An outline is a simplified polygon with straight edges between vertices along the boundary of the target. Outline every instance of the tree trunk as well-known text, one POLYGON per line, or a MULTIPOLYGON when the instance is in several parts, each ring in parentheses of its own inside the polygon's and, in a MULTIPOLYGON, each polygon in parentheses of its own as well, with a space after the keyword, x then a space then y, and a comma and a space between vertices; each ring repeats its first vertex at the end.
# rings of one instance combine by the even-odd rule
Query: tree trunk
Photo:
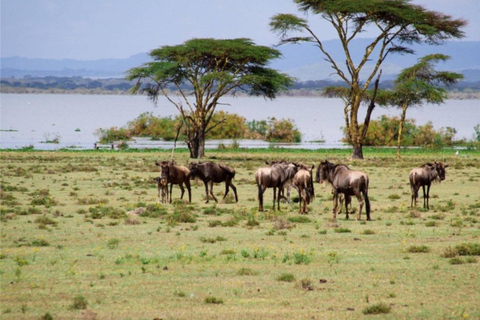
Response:
POLYGON ((199 158, 203 158, 205 155, 205 133, 203 128, 199 128, 195 133, 194 137, 188 142, 187 143, 188 147, 190 151, 190 157, 195 159, 199 158))
POLYGON ((352 157, 354 159, 364 159, 363 152, 363 148, 362 144, 354 144, 353 148, 353 152, 352 157))
POLYGON ((400 159, 401 157, 401 146, 403 131, 403 129, 405 121, 407 108, 406 106, 402 106, 402 113, 399 125, 398 133, 397 148, 397 158, 400 159))

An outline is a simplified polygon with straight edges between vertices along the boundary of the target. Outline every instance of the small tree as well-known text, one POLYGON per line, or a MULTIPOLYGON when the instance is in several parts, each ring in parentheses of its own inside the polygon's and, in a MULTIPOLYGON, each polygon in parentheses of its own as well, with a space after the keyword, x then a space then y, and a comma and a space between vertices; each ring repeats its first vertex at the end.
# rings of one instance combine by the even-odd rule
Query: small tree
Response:
POLYGON ((249 94, 274 99, 278 92, 292 86, 293 78, 266 67, 271 60, 279 58, 281 54, 278 50, 263 46, 258 46, 248 39, 228 39, 224 40, 210 39, 192 39, 180 45, 172 46, 164 46, 154 50, 150 54, 154 61, 128 71, 127 80, 138 80, 132 91, 133 93, 144 92, 156 103, 159 95, 164 95, 177 109, 182 117, 187 135, 187 143, 192 158, 199 158, 204 157, 204 149, 206 136, 210 130, 221 124, 222 120, 214 123, 213 118, 216 107, 220 102, 220 98, 227 94, 234 94, 238 91, 243 91, 249 94), (175 91, 170 91, 167 87, 173 85, 175 91))
POLYGON ((464 78, 462 74, 445 71, 438 71, 434 69, 434 65, 438 62, 447 60, 451 57, 441 54, 431 54, 419 59, 418 63, 411 67, 404 69, 396 78, 393 92, 384 94, 387 98, 383 99, 379 99, 378 104, 398 106, 402 111, 398 130, 397 153, 397 157, 401 158, 401 148, 403 129, 405 122, 407 110, 413 106, 420 106, 426 103, 435 104, 442 104, 447 97, 447 90, 442 86, 449 86, 464 78))
POLYGON ((298 4, 301 11, 319 16, 330 24, 336 32, 342 45, 345 55, 340 57, 330 54, 317 34, 309 25, 307 20, 291 14, 279 14, 272 17, 270 25, 273 31, 278 32, 281 38, 281 44, 286 43, 311 42, 317 45, 325 59, 331 66, 336 74, 344 81, 349 89, 345 111, 346 115, 346 125, 353 148, 353 158, 363 158, 363 142, 370 119, 371 112, 375 106, 373 99, 368 105, 369 109, 362 127, 358 120, 358 114, 360 106, 370 85, 377 75, 382 64, 390 53, 414 53, 408 46, 413 43, 441 44, 445 40, 451 38, 460 38, 465 35, 460 29, 467 23, 462 19, 454 19, 450 16, 442 13, 427 10, 422 6, 411 4, 409 0, 293 0, 298 4), (372 40, 365 48, 364 54, 356 61, 353 56, 352 40, 368 29, 373 36, 372 40), (373 62, 373 69, 361 80, 361 73, 368 61, 373 62), (305 37, 297 32, 308 34, 305 37))

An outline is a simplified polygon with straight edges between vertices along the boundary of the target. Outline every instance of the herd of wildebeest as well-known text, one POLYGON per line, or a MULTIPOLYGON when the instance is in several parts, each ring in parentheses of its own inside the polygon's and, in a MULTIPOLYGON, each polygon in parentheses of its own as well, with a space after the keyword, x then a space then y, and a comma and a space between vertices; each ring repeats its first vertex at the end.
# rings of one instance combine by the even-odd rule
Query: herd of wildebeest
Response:
MULTIPOLYGON (((191 191, 190 180, 198 178, 205 183, 206 203, 211 199, 218 201, 213 193, 213 184, 225 182, 224 201, 231 188, 235 196, 235 201, 238 202, 237 190, 232 181, 235 176, 235 170, 231 167, 209 161, 205 162, 190 163, 188 168, 180 165, 176 165, 174 161, 154 162, 161 167, 161 176, 156 178, 158 190, 158 200, 163 203, 172 202, 172 188, 175 183, 180 186, 182 200, 185 192, 184 185, 187 189, 190 203, 191 201, 191 191)), ((273 210, 275 210, 275 202, 280 211, 280 200, 283 198, 290 202, 290 188, 297 189, 299 196, 299 213, 308 213, 308 206, 314 195, 314 183, 313 172, 315 164, 309 166, 295 162, 283 161, 266 162, 267 166, 259 168, 255 174, 255 179, 258 190, 259 211, 263 211, 263 195, 267 188, 273 188, 273 210)), ((348 219, 348 208, 351 203, 351 197, 355 196, 359 203, 357 220, 360 220, 363 207, 365 205, 367 220, 371 220, 370 214, 371 210, 368 194, 369 178, 364 172, 353 170, 343 164, 335 164, 325 160, 318 165, 315 179, 316 183, 327 183, 332 187, 333 201, 333 220, 341 210, 344 202, 346 211, 346 219, 348 219)), ((445 170, 449 165, 440 162, 426 163, 412 170, 409 175, 411 191, 411 207, 416 206, 420 186, 423 190, 424 208, 429 209, 429 193, 432 182, 445 180, 445 170)))

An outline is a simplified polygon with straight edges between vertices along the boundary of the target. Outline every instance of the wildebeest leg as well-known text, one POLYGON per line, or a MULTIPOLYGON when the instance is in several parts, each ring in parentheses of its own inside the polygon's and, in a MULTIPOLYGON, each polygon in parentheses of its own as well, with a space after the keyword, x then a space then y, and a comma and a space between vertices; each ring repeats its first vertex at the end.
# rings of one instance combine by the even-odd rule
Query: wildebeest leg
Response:
POLYGON ((215 201, 215 202, 219 203, 218 202, 216 198, 213 193, 213 182, 214 184, 213 180, 211 181, 210 182, 210 194, 215 201))
POLYGON ((259 207, 259 211, 263 211, 263 195, 266 189, 267 188, 262 186, 262 185, 259 184, 257 185, 258 189, 258 193, 259 207))
MULTIPOLYGON (((158 195, 157 193, 157 203, 160 203, 160 199, 161 187, 159 183, 157 186, 158 195)), ((163 201, 163 197, 162 198, 162 203, 163 201)), ((162 195, 163 196, 163 192, 162 195)))
POLYGON ((181 190, 181 195, 180 199, 184 199, 183 198, 185 191, 184 187, 183 186, 183 182, 178 184, 180 185, 179 186, 181 190))
POLYGON ((299 213, 302 213, 302 196, 303 196, 300 189, 298 189, 299 199, 299 213))
POLYGON ((234 183, 231 183, 231 180, 229 184, 230 188, 232 188, 233 191, 235 196, 235 201, 238 202, 238 199, 236 187, 232 184, 234 183))
MULTIPOLYGON (((170 183, 170 201, 169 199, 170 203, 172 203, 172 197, 173 183, 170 183)), ((168 183, 167 185, 167 193, 168 191, 168 183)))
POLYGON ((222 199, 222 202, 225 203, 225 198, 226 200, 227 195, 229 192, 229 181, 227 178, 225 181, 225 191, 224 195, 222 199))
MULTIPOLYGON (((275 206, 276 196, 276 192, 277 188, 275 187, 273 187, 273 208, 272 208, 275 212, 275 206)), ((279 191, 279 197, 280 195, 280 189, 279 191)), ((279 204, 278 205, 279 207, 279 204)))
POLYGON ((209 182, 205 181, 204 182, 206 197, 206 202, 204 203, 209 203, 209 194, 208 187, 208 183, 209 182))
POLYGON ((361 195, 359 191, 355 191, 355 196, 356 196, 359 203, 359 209, 358 213, 357 220, 361 220, 361 214, 364 204, 364 200, 361 195))
POLYGON ((278 188, 278 192, 277 203, 279 212, 281 210, 280 207, 280 203, 281 197, 280 199, 281 192, 283 188, 284 187, 280 187, 278 188))
POLYGON ((336 220, 337 209, 338 203, 338 195, 339 197, 337 190, 333 190, 333 220, 336 220))
POLYGON ((416 185, 412 184, 411 187, 411 208, 415 205, 416 208, 417 202, 416 204, 418 195, 418 189, 416 185))
POLYGON ((430 192, 430 190, 431 184, 429 184, 427 188, 427 209, 429 209, 430 192))
POLYGON ((423 203, 424 201, 423 207, 426 208, 426 198, 425 185, 422 185, 423 195, 423 203))
POLYGON ((188 178, 185 182, 186 187, 188 192, 189 199, 189 203, 191 203, 191 188, 190 181, 188 178))
POLYGON ((169 201, 168 196, 168 186, 164 186, 162 189, 162 203, 167 203, 169 201))

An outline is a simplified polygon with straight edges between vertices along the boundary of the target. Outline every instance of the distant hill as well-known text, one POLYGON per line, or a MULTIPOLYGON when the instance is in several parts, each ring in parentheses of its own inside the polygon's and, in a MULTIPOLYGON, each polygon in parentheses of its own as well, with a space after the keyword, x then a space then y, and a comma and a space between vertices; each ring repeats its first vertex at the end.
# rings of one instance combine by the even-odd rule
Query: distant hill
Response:
MULTIPOLYGON (((1 70, 0 74, 2 78, 21 78, 25 76, 42 77, 50 76, 63 77, 73 77, 77 76, 95 78, 123 78, 125 71, 133 67, 138 66, 150 60, 148 54, 140 53, 125 59, 106 59, 86 61, 66 59, 62 60, 48 59, 38 59, 15 57, 1 58, 1 70)), ((415 55, 390 55, 382 66, 383 72, 381 77, 385 80, 393 79, 400 70, 416 63, 418 58, 428 54, 439 53, 450 55, 452 59, 438 65, 439 69, 462 72, 465 76, 467 82, 480 82, 480 41, 469 42, 465 41, 452 41, 440 46, 425 46, 413 45, 412 49, 416 51, 415 55)), ((273 61, 271 67, 294 76, 300 81, 322 80, 326 79, 335 81, 339 78, 333 74, 333 70, 328 63, 324 61, 317 47, 311 44, 301 44, 297 45, 287 45, 278 47, 284 58, 273 61)), ((324 43, 328 51, 335 57, 343 57, 343 52, 339 40, 331 40, 324 43)), ((357 53, 354 59, 360 59, 363 54, 368 39, 358 39, 352 42, 353 51, 357 53)), ((373 64, 366 64, 365 70, 371 70, 373 64)))
POLYGON ((117 78, 124 77, 124 72, 129 69, 140 65, 146 62, 150 59, 147 53, 140 53, 125 59, 105 59, 85 61, 81 60, 65 59, 58 60, 56 59, 39 59, 16 57, 1 58, 1 77, 4 78, 14 77, 18 78, 26 76, 39 77, 53 76, 60 77, 73 77, 77 76, 99 78, 117 78))

